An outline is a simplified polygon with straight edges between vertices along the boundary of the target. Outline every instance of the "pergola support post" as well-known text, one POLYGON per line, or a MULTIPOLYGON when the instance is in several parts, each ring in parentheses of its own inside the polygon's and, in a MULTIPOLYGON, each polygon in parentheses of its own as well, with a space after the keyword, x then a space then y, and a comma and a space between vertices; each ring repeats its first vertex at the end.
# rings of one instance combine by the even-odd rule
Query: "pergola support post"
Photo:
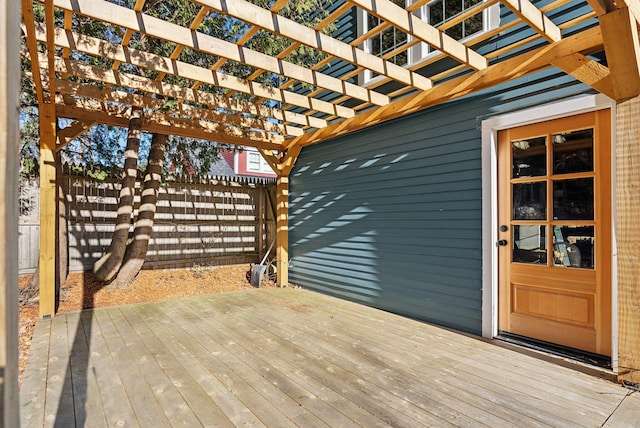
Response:
POLYGON ((288 243, 288 208, 289 186, 289 179, 288 175, 280 174, 277 179, 277 193, 276 202, 277 206, 276 213, 277 217, 276 222, 276 247, 277 269, 277 286, 282 287, 288 285, 288 262, 289 258, 288 243))
POLYGON ((618 359, 619 371, 618 380, 622 383, 640 384, 640 302, 640 191, 640 123, 640 95, 617 103, 616 142, 616 189, 617 197, 616 230, 618 261, 618 323, 619 327, 618 338, 618 359))
POLYGON ((267 187, 258 187, 256 196, 257 196, 256 210, 257 214, 256 239, 259 259, 262 260, 265 251, 264 238, 266 227, 266 214, 268 211, 266 208, 266 195, 267 187))
POLYGON ((8 427, 19 426, 18 385, 18 229, 18 172, 19 158, 18 141, 19 137, 18 124, 18 114, 20 82, 19 41, 20 3, 12 0, 0 0, 0 19, 4 22, 0 29, 0 127, 0 224, 2 228, 0 235, 0 246, 3 250, 0 259, 0 426, 8 427))
POLYGON ((40 159, 39 163, 40 185, 40 239, 39 262, 39 292, 40 296, 39 307, 39 314, 41 318, 54 316, 56 308, 56 274, 57 254, 56 247, 58 219, 57 212, 58 202, 57 191, 56 146, 56 120, 55 105, 50 103, 40 103, 39 108, 40 130, 40 159))

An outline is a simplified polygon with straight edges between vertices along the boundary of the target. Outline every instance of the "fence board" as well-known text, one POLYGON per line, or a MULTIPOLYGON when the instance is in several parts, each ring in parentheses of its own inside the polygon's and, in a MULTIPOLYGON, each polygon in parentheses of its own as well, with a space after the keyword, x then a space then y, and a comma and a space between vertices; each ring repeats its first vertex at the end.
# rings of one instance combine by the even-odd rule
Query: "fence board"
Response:
MULTIPOLYGON (((143 268, 168 268, 198 265, 211 265, 258 262, 275 236, 275 221, 272 211, 268 206, 260 207, 260 203, 268 204, 269 198, 265 196, 266 192, 274 193, 271 183, 241 183, 226 181, 212 180, 208 183, 169 183, 160 188, 153 235, 149 246, 147 260, 143 268)), ((91 269, 95 261, 107 250, 115 225, 119 186, 118 180, 110 179, 100 181, 87 177, 65 174, 63 178, 66 193, 69 249, 69 267, 72 272, 91 269)), ((25 222, 20 225, 20 272, 24 274, 34 271, 37 265, 39 224, 25 222)), ((135 200, 132 226, 140 201, 139 194, 135 200)))

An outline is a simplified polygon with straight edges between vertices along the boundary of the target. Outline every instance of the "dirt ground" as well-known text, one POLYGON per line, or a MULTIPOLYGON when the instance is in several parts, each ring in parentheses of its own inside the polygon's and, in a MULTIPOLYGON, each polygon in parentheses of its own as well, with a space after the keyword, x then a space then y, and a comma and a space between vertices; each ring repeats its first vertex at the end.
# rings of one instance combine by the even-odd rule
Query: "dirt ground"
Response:
MULTIPOLYGON (((58 314, 66 313, 85 309, 164 300, 190 296, 242 290, 252 287, 248 280, 249 265, 233 265, 204 268, 200 267, 177 270, 143 270, 127 289, 111 290, 96 280, 90 272, 70 274, 61 290, 62 300, 59 305, 58 314)), ((19 366, 21 379, 26 363, 31 339, 38 317, 38 308, 37 304, 26 306, 20 306, 19 311, 19 366)), ((30 276, 20 277, 19 285, 22 289, 28 284, 30 276)))

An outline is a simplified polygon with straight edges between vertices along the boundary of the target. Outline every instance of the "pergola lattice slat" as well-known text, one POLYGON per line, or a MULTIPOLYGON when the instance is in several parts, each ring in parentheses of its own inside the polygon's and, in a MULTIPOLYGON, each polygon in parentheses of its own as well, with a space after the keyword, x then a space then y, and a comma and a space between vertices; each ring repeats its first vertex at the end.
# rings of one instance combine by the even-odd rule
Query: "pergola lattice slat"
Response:
POLYGON ((77 3, 71 0, 54 0, 57 7, 69 10, 100 20, 109 20, 112 24, 200 51, 265 70, 285 77, 290 78, 334 92, 378 105, 386 105, 389 101, 387 96, 318 72, 231 43, 163 20, 100 0, 85 0, 81 3, 77 3))
MULTIPOLYGON (((206 83, 256 96, 283 102, 307 109, 311 109, 341 117, 351 117, 356 114, 352 109, 314 98, 309 98, 303 95, 289 91, 281 90, 254 82, 244 80, 224 73, 214 72, 205 68, 161 56, 112 43, 96 38, 56 29, 56 44, 63 47, 72 47, 76 50, 93 55, 113 60, 126 61, 130 64, 150 70, 169 74, 206 83)), ((39 28, 36 35, 39 40, 46 40, 46 33, 39 28)))
POLYGON ((527 0, 501 0, 503 4, 531 26, 535 30, 549 41, 554 42, 558 41, 562 38, 561 31, 546 15, 527 0))
POLYGON ((335 59, 342 59, 361 68, 365 68, 418 89, 429 89, 432 85, 429 79, 402 67, 343 42, 337 40, 316 30, 282 17, 273 12, 265 10, 244 0, 235 0, 231 2, 224 2, 220 0, 200 0, 196 2, 217 11, 236 17, 263 29, 290 39, 330 55, 335 59))
MULTIPOLYGON (((165 101, 161 99, 110 89, 101 89, 93 85, 83 84, 61 80, 57 80, 57 88, 61 93, 71 95, 134 106, 160 111, 166 108, 165 101)), ((238 115, 232 115, 183 103, 175 106, 183 116, 200 117, 215 122, 236 125, 240 127, 263 130, 272 133, 300 136, 304 133, 303 129, 288 125, 282 125, 262 119, 238 115)))
POLYGON ((214 94, 208 92, 195 90, 177 85, 158 81, 144 77, 105 69, 76 61, 59 59, 56 62, 56 71, 105 83, 151 93, 170 98, 175 98, 201 104, 206 104, 213 108, 218 108, 230 111, 246 113, 257 116, 269 117, 280 121, 284 121, 315 128, 322 128, 327 125, 326 121, 310 116, 303 115, 289 111, 272 108, 214 94))

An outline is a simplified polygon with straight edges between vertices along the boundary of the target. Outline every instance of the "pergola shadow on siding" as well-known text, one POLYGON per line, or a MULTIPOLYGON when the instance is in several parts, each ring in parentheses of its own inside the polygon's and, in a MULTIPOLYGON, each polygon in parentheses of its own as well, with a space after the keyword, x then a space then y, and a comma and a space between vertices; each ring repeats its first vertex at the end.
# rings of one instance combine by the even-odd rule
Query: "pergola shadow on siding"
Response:
MULTIPOLYGON (((56 151, 96 123, 126 127, 132 107, 143 107, 142 130, 258 148, 278 174, 277 221, 278 284, 288 283, 288 176, 303 147, 437 105, 552 67, 557 68, 619 102, 619 117, 632 118, 640 88, 638 25, 640 2, 636 0, 604 0, 570 1, 487 0, 435 28, 413 14, 430 0, 417 0, 402 9, 389 0, 351 0, 327 2, 328 15, 312 29, 281 16, 289 0, 273 0, 267 10, 244 0, 190 0, 195 9, 189 27, 155 18, 144 0, 113 2, 101 0, 22 0, 22 31, 26 48, 21 54, 31 62, 31 76, 36 86, 40 113, 41 241, 40 246, 41 316, 55 315, 56 151), (390 27, 407 34, 411 42, 400 48, 405 51, 417 43, 427 43, 436 53, 417 66, 401 67, 367 52, 362 46, 365 40, 390 27), (498 27, 464 43, 454 40, 444 30, 495 4, 508 12, 498 27), (381 23, 360 37, 333 37, 322 31, 364 12, 376 16, 381 23), (201 24, 212 15, 226 15, 247 26, 244 34, 233 43, 213 37, 201 24), (290 45, 274 57, 249 48, 247 43, 259 32, 270 32, 288 40, 290 45), (166 56, 132 47, 130 41, 143 36, 173 43, 175 49, 166 56), (289 62, 289 54, 302 45, 317 54, 318 62, 308 69, 289 62), (99 39, 82 33, 82 23, 101 22, 113 31, 111 39, 99 39), (251 71, 249 76, 233 76, 222 71, 226 62, 239 63, 251 71), (210 57, 209 66, 189 62, 184 51, 196 50, 210 57), (490 41, 513 29, 523 29, 511 43, 499 44, 490 41), (373 84, 358 86, 358 77, 366 71, 380 76, 373 84), (260 76, 272 76, 279 84, 271 87, 260 83, 260 76), (58 118, 73 119, 67 127, 57 130, 58 118), (36 19, 35 8, 44 8, 43 19, 36 19), (577 12, 567 15, 560 12, 573 5, 577 12), (606 62, 593 55, 606 52, 606 62), (105 67, 94 66, 96 57, 105 67)), ((624 326, 638 326, 640 319, 631 297, 639 295, 634 283, 638 267, 633 265, 634 238, 640 238, 636 222, 629 220, 638 197, 625 197, 633 187, 632 155, 618 163, 618 193, 626 203, 618 208, 624 239, 618 238, 621 352, 628 348, 638 361, 640 344, 624 326)), ((618 146, 631 149, 637 137, 637 119, 625 120, 618 124, 618 146)), ((637 367, 630 364, 630 378, 640 381, 637 367)), ((8 46, 5 55, 11 57, 19 46, 8 46)), ((18 85, 19 76, 12 76, 8 85, 18 85)), ((6 12, 7 23, 18 18, 6 12)))

